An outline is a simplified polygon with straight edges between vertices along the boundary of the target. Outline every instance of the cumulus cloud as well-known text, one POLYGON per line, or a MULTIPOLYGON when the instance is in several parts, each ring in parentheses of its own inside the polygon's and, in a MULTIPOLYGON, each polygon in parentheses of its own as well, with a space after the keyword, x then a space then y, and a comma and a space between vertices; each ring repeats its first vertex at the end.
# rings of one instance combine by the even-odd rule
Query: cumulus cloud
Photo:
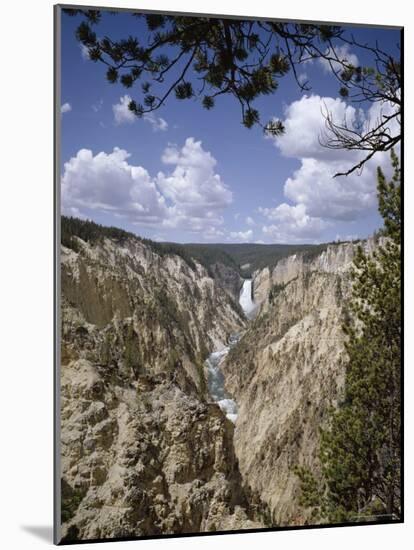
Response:
POLYGON ((292 206, 285 203, 283 203, 273 209, 265 208, 261 208, 260 212, 274 223, 262 227, 263 233, 270 237, 274 240, 280 242, 296 242, 313 241, 321 235, 322 230, 326 228, 328 223, 317 217, 309 216, 306 211, 306 207, 302 204, 292 206))
POLYGON ((157 183, 162 193, 174 206, 175 215, 172 224, 179 224, 197 230, 203 230, 206 224, 211 225, 222 225, 223 221, 221 211, 232 203, 232 193, 223 182, 219 174, 215 173, 216 160, 209 152, 204 150, 201 142, 191 137, 186 139, 184 146, 180 149, 173 145, 167 147, 162 156, 162 161, 167 165, 176 166, 170 174, 159 172, 157 176, 157 183))
POLYGON ((164 198, 157 189, 155 183, 145 169, 128 163, 129 154, 124 150, 116 147, 111 153, 100 152, 94 156, 91 150, 82 149, 64 165, 64 173, 62 179, 62 203, 64 211, 75 207, 80 211, 87 209, 110 213, 134 222, 145 224, 152 224, 161 223, 168 215, 168 208, 164 198))
POLYGON ((295 203, 305 205, 309 215, 330 219, 348 221, 356 220, 365 214, 367 210, 374 209, 377 203, 376 194, 376 184, 375 167, 367 167, 361 176, 357 174, 346 177, 333 178, 334 174, 344 169, 344 165, 339 161, 323 161, 312 158, 302 158, 301 167, 290 177, 285 181, 284 192, 285 196, 295 203))
POLYGON ((343 70, 343 65, 340 63, 342 62, 355 67, 359 66, 359 60, 356 54, 352 53, 348 44, 345 44, 340 46, 336 46, 332 49, 333 48, 326 48, 325 55, 333 58, 338 59, 338 61, 334 60, 332 61, 322 58, 317 58, 324 71, 328 73, 332 71, 332 68, 336 72, 343 70))
POLYGON ((347 171, 364 157, 364 152, 328 149, 320 143, 324 141, 325 123, 324 113, 330 112, 333 120, 341 123, 345 122, 349 128, 355 128, 360 125, 367 130, 382 116, 389 113, 391 106, 375 104, 366 113, 349 105, 342 99, 313 95, 304 97, 288 106, 285 115, 285 134, 275 140, 275 145, 284 156, 297 158, 302 165, 286 181, 284 187, 285 196, 296 204, 303 204, 311 217, 319 217, 338 220, 354 220, 364 215, 367 210, 376 208, 376 168, 379 164, 388 165, 388 153, 379 153, 366 164, 362 173, 355 172, 345 177, 334 178, 335 173, 347 171))
POLYGON ((89 149, 82 149, 64 165, 64 171, 62 179, 62 208, 64 213, 78 215, 88 210, 93 210, 107 213, 126 219, 133 224, 171 228, 185 229, 195 233, 201 233, 207 238, 215 238, 224 234, 219 228, 223 223, 222 211, 232 202, 232 194, 215 171, 216 161, 210 152, 204 150, 200 141, 188 138, 181 149, 171 145, 165 149, 162 159, 166 165, 173 165, 169 173, 160 172, 153 178, 143 166, 131 164, 129 152, 115 147, 111 153, 101 152, 95 155, 89 149))
POLYGON ((253 232, 250 228, 249 230, 236 232, 230 232, 230 236, 232 239, 236 239, 242 241, 250 241, 253 236, 253 232))
POLYGON ((284 121, 285 133, 277 138, 273 138, 275 144, 284 156, 301 158, 308 157, 330 160, 334 158, 344 160, 348 158, 352 163, 353 158, 349 158, 349 152, 341 150, 329 150, 321 145, 326 129, 324 114, 331 113, 333 120, 348 124, 351 128, 360 122, 363 112, 354 108, 339 98, 323 97, 316 95, 304 95, 301 99, 293 102, 286 108, 284 121))
POLYGON ((130 124, 134 123, 136 120, 136 116, 129 108, 129 103, 131 102, 131 98, 129 95, 125 95, 120 98, 119 103, 112 105, 115 123, 119 125, 127 123, 130 124))
MULTIPOLYGON (((136 123, 137 117, 129 108, 129 103, 131 102, 131 98, 129 95, 125 95, 120 98, 119 103, 112 105, 115 123, 118 125, 125 124, 131 124, 136 123)), ((142 118, 146 122, 150 124, 154 132, 165 131, 168 129, 168 124, 166 120, 160 117, 156 117, 153 113, 145 113, 142 118)))
MULTIPOLYGON (((285 134, 274 139, 274 144, 283 156, 298 159, 301 165, 284 182, 284 196, 294 204, 290 205, 284 203, 273 209, 262 208, 260 212, 275 223, 263 227, 264 232, 280 240, 285 237, 293 242, 300 238, 316 239, 323 229, 338 221, 353 221, 375 211, 377 206, 376 189, 376 169, 379 164, 388 172, 389 168, 389 153, 378 152, 365 166, 362 173, 355 172, 345 177, 333 177, 337 172, 345 172, 364 158, 366 153, 359 151, 348 151, 343 149, 331 150, 322 145, 326 137, 325 115, 329 112, 333 120, 352 129, 361 128, 366 131, 392 112, 392 105, 384 103, 374 103, 367 112, 354 107, 339 98, 323 97, 316 95, 305 96, 286 107, 284 120, 285 134)), ((397 122, 393 120, 390 124, 391 134, 396 130, 397 122)))
POLYGON ((247 225, 251 226, 251 227, 256 225, 256 223, 252 217, 251 216, 247 216, 245 221, 247 225))
POLYGON ((72 107, 70 103, 67 102, 62 105, 61 106, 61 114, 63 114, 71 111, 72 109, 72 107))

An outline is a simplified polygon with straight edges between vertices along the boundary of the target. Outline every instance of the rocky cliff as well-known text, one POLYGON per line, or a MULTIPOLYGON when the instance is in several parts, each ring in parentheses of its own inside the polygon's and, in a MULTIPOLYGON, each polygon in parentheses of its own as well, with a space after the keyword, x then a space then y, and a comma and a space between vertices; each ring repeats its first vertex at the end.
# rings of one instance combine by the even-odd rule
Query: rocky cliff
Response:
POLYGON ((241 330, 245 322, 230 297, 202 266, 174 255, 160 256, 139 240, 130 239, 120 242, 104 238, 93 244, 76 238, 73 248, 61 247, 62 318, 61 381, 62 536, 67 540, 178 533, 260 527, 260 505, 244 487, 233 445, 233 427, 216 404, 210 403, 207 394, 203 361, 208 353, 224 344, 230 334, 241 330))
MULTIPOLYGON (((238 346, 230 352, 223 367, 228 390, 238 402, 239 413, 235 431, 235 448, 244 482, 252 487, 270 508, 273 525, 301 524, 311 521, 307 510, 301 509, 299 502, 299 482, 293 470, 296 465, 308 466, 316 475, 319 470, 319 427, 324 425, 329 407, 337 405, 343 388, 345 363, 344 338, 341 326, 347 311, 347 301, 351 288, 350 272, 356 244, 331 245, 322 254, 310 260, 302 255, 295 255, 279 261, 272 271, 267 268, 254 274, 254 298, 261 303, 260 314, 245 333, 238 346)), ((368 252, 376 245, 372 240, 363 245, 368 252)))
MULTIPOLYGON (((192 259, 154 249, 149 243, 132 238, 101 238, 91 243, 75 237, 70 247, 62 246, 61 261, 62 299, 61 410, 62 536, 68 540, 242 529, 301 524, 312 521, 308 511, 299 506, 299 483, 293 469, 300 464, 318 473, 319 428, 325 424, 329 407, 338 405, 343 390, 346 358, 342 328, 351 289, 350 269, 357 245, 350 243, 328 246, 320 255, 298 254, 279 260, 276 265, 253 273, 254 299, 260 307, 258 316, 249 324, 235 301, 240 289, 240 276, 219 266, 208 270, 192 259), (222 349, 235 332, 240 338, 220 365, 228 395, 237 402, 238 416, 234 426, 208 394, 205 360, 210 352, 222 349)), ((376 246, 372 240, 362 244, 369 253, 376 246)))
POLYGON ((210 270, 215 280, 233 299, 237 304, 239 297, 241 288, 243 284, 243 280, 238 271, 231 267, 224 264, 220 262, 216 262, 210 266, 210 270))
MULTIPOLYGON (((254 299, 257 304, 266 304, 270 291, 273 286, 277 286, 284 285, 294 279, 305 274, 318 271, 323 273, 346 274, 351 268, 357 244, 350 242, 328 245, 326 250, 315 256, 308 253, 298 253, 279 260, 272 270, 267 267, 261 270, 256 271, 253 275, 253 295, 254 299)), ((367 254, 371 254, 377 245, 376 240, 371 238, 360 243, 367 254)))

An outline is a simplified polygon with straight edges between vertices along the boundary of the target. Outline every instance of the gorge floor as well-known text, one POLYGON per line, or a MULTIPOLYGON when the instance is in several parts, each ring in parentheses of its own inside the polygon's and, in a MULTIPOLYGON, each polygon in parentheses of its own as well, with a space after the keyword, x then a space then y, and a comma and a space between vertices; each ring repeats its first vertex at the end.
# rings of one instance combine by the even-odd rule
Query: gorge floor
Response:
MULTIPOLYGON (((212 352, 204 363, 207 369, 207 381, 209 393, 213 402, 217 403, 227 418, 235 424, 237 419, 238 410, 238 406, 236 402, 225 389, 225 379, 221 367, 231 349, 237 345, 243 335, 243 331, 231 335, 226 346, 212 352)), ((252 298, 252 279, 245 279, 242 287, 240 291, 239 303, 247 319, 252 319, 257 309, 257 307, 252 298)))

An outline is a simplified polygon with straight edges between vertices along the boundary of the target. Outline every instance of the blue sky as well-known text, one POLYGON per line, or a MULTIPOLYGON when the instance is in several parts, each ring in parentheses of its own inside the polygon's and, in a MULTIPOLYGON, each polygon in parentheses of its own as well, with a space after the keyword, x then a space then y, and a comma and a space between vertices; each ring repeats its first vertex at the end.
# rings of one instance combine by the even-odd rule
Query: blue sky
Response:
MULTIPOLYGON (((110 85, 105 79, 105 66, 87 59, 75 37, 75 30, 81 19, 62 14, 62 122, 61 149, 62 171, 62 212, 127 229, 139 235, 155 239, 182 242, 276 242, 309 243, 368 236, 382 224, 376 210, 375 167, 388 161, 383 157, 369 164, 361 175, 332 179, 332 173, 350 165, 355 158, 354 153, 334 152, 320 147, 318 137, 323 127, 322 109, 328 108, 339 120, 353 116, 353 107, 338 98, 338 85, 331 73, 317 60, 299 68, 300 75, 309 80, 313 90, 303 94, 290 74, 280 79, 277 92, 256 102, 263 120, 275 117, 285 120, 286 134, 277 140, 265 138, 260 128, 246 129, 241 125, 239 106, 233 98, 222 96, 212 111, 205 111, 197 100, 178 101, 173 96, 166 106, 145 119, 136 119, 127 109, 128 97, 137 97, 137 90, 124 88, 121 84, 110 85)), ((126 12, 113 16, 106 14, 96 29, 98 36, 108 35, 117 38, 135 35, 141 39, 146 36, 145 25, 126 12)), ((399 40, 399 32, 391 29, 355 29, 350 29, 361 42, 378 43, 387 51, 394 50, 399 40)), ((370 63, 364 52, 348 50, 346 56, 356 56, 360 63, 370 63)), ((372 119, 381 112, 367 109, 364 116, 372 119)))

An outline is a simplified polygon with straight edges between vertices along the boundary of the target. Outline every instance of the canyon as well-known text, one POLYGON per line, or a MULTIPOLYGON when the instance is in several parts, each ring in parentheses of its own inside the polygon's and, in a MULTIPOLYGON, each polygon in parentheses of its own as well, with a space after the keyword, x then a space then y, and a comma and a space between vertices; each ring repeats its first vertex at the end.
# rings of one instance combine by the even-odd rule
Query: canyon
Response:
MULTIPOLYGON (((319 427, 324 426, 329 408, 337 405, 343 391, 345 362, 344 337, 341 329, 351 288, 350 271, 357 244, 349 243, 328 245, 319 255, 310 258, 300 253, 277 260, 277 264, 254 271, 251 279, 244 280, 237 272, 217 263, 212 269, 176 254, 161 254, 149 244, 135 238, 85 240, 75 235, 72 246, 61 247, 61 293, 60 446, 62 539, 67 541, 250 529, 312 523, 308 511, 299 505, 299 482, 293 470, 296 465, 305 465, 318 472, 319 427)), ((368 252, 376 245, 371 240, 362 244, 368 252)))

